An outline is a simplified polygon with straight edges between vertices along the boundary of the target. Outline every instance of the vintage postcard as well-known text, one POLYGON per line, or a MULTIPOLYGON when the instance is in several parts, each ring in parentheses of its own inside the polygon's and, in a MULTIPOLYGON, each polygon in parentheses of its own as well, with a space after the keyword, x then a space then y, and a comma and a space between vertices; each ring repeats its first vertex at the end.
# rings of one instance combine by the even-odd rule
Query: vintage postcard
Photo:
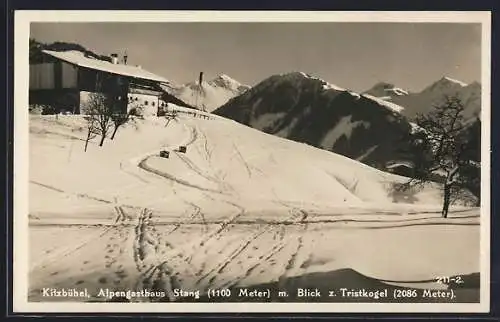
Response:
POLYGON ((490 172, 490 12, 318 12, 104 11, 16 11, 15 38, 14 274, 14 312, 489 312, 490 172))

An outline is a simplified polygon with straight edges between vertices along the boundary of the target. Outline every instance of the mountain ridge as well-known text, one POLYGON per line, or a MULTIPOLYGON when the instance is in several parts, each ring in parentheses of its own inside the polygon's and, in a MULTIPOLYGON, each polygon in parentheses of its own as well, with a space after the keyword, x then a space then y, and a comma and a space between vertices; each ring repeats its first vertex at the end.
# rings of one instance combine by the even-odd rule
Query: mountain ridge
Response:
POLYGON ((233 98, 213 113, 230 118, 238 122, 265 132, 338 153, 353 159, 361 159, 364 163, 384 170, 387 162, 404 157, 399 150, 405 144, 401 138, 411 135, 412 127, 405 117, 400 114, 401 107, 393 103, 345 89, 316 77, 300 72, 273 75, 265 79, 241 95, 233 98))
POLYGON ((441 78, 428 85, 418 92, 413 92, 407 91, 406 95, 395 95, 391 93, 398 88, 393 83, 380 82, 376 84, 371 88, 364 92, 385 100, 393 102, 403 107, 402 114, 412 120, 419 114, 424 114, 429 112, 433 106, 442 103, 446 96, 457 96, 462 100, 465 109, 464 114, 465 118, 473 118, 479 115, 481 104, 481 85, 478 81, 474 81, 468 84, 459 80, 446 76, 442 76, 441 78))

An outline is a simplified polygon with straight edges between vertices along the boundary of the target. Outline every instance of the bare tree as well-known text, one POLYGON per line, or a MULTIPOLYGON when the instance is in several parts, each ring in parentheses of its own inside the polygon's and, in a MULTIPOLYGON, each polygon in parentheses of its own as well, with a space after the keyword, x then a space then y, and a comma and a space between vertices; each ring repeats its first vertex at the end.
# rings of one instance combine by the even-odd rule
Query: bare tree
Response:
POLYGON ((92 127, 94 134, 98 134, 102 137, 98 146, 102 146, 104 142, 106 137, 109 133, 111 127, 113 123, 112 121, 113 113, 113 106, 112 102, 106 95, 99 93, 91 93, 85 105, 86 109, 88 129, 92 127))
POLYGON ((422 143, 418 158, 419 162, 415 164, 415 170, 414 177, 410 179, 407 183, 401 185, 399 189, 407 189, 422 185, 427 182, 436 181, 436 173, 440 175, 442 179, 440 180, 443 185, 443 200, 442 217, 447 218, 449 207, 452 201, 452 195, 456 195, 462 192, 465 186, 465 177, 460 175, 471 165, 470 152, 471 145, 465 129, 464 119, 463 115, 464 107, 462 102, 459 98, 452 96, 446 96, 443 103, 435 105, 431 111, 425 115, 418 115, 416 121, 417 125, 424 129, 426 136, 426 142, 422 143))
POLYGON ((110 139, 113 140, 117 132, 119 127, 123 125, 129 121, 131 114, 118 111, 114 112, 116 113, 112 113, 112 117, 111 118, 114 125, 114 128, 111 136, 110 139))

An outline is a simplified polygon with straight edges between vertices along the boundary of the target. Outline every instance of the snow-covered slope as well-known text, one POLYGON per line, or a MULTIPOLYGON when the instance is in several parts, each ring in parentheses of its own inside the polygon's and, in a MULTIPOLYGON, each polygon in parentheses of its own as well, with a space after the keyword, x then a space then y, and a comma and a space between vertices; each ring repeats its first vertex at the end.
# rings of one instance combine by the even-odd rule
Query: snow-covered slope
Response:
POLYGON ((202 82, 201 87, 198 82, 193 82, 178 86, 173 86, 167 91, 184 102, 196 108, 210 112, 224 104, 230 99, 245 92, 250 87, 242 84, 228 76, 224 74, 222 74, 211 80, 202 82))
MULTIPOLYGON (((40 288, 45 287, 87 288, 93 301, 111 300, 97 295, 99 289, 164 291, 165 295, 154 298, 132 298, 131 301, 178 300, 171 292, 173 287, 204 292, 209 288, 226 288, 278 281, 282 283, 300 276, 302 284, 318 283, 309 275, 318 272, 334 273, 347 269, 353 272, 343 287, 369 287, 363 276, 403 282, 425 280, 432 281, 415 287, 442 288, 446 286, 431 282, 437 277, 479 272, 479 231, 477 210, 454 208, 448 220, 440 218, 440 190, 433 185, 408 194, 394 193, 390 187, 406 179, 385 173, 343 156, 267 134, 217 116, 207 119, 181 115, 165 127, 165 119, 139 120, 120 129, 115 139, 98 148, 96 138, 84 153, 85 123, 81 116, 30 116, 29 199, 30 222, 29 247, 29 298, 35 301, 44 300, 40 288), (170 150, 170 158, 159 158, 159 150, 170 150), (176 152, 180 145, 187 145, 186 153, 176 152)), ((89 301, 73 297, 71 301, 89 301)))
POLYGON ((467 84, 461 81, 445 76, 425 88, 419 92, 415 92, 399 91, 394 85, 385 83, 379 83, 365 93, 391 101, 403 107, 401 113, 411 119, 414 119, 418 113, 427 113, 434 105, 442 103, 445 96, 457 96, 462 99, 465 109, 464 114, 465 118, 472 118, 479 114, 481 103, 481 85, 477 82, 467 84))
MULTIPOLYGON (((164 173, 169 173, 180 181, 191 182, 190 186, 198 186, 198 192, 211 191, 239 200, 249 207, 257 200, 271 204, 278 200, 296 202, 313 199, 315 204, 327 207, 372 205, 378 207, 385 207, 394 201, 390 188, 393 183, 404 182, 404 178, 380 171, 340 155, 264 133, 214 115, 210 120, 181 115, 178 120, 168 122, 162 119, 138 120, 121 128, 114 141, 105 141, 105 146, 100 148, 91 143, 88 152, 83 152, 84 121, 78 117, 59 116, 59 121, 52 117, 32 116, 31 132, 32 136, 31 180, 55 187, 61 190, 89 195, 98 195, 99 199, 110 200, 117 196, 122 203, 161 210, 171 207, 170 201, 158 199, 156 203, 151 203, 155 198, 170 192, 161 189, 153 188, 154 184, 171 184, 166 180, 153 180, 147 193, 136 196, 136 191, 141 184, 130 172, 141 173, 145 171, 133 167, 142 162, 164 173), (176 154, 173 159, 165 160, 155 157, 159 150, 173 148, 182 144, 191 144, 190 161, 185 161, 182 154, 176 154), (197 171, 185 166, 184 161, 196 164, 197 171), (93 176, 82 176, 78 169, 85 169, 93 176), (95 177, 100 177, 100 188, 96 190, 95 177), (125 187, 132 183, 132 190, 114 188, 125 187)), ((436 205, 440 203, 439 191, 430 189, 434 195, 430 200, 428 195, 419 202, 425 204, 436 205)), ((46 206, 58 208, 57 203, 46 206)), ((265 207, 261 202, 258 207, 265 207)))
POLYGON ((411 133, 411 126, 400 113, 403 108, 392 102, 383 100, 368 94, 358 94, 301 72, 273 76, 258 84, 243 94, 232 99, 219 109, 215 113, 268 133, 296 141, 302 142, 347 156, 383 170, 388 161, 405 157, 402 153, 406 143, 401 139, 411 133))

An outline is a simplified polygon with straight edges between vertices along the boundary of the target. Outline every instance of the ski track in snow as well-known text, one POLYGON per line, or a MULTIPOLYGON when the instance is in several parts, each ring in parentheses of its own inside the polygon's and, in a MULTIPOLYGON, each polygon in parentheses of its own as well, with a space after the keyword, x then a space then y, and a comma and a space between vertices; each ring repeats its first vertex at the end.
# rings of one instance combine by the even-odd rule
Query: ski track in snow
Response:
MULTIPOLYGON (((385 219, 365 219, 339 218, 343 213, 314 214, 276 198, 276 202, 290 215, 267 220, 249 217, 249 212, 244 206, 224 196, 235 195, 234 188, 216 173, 207 173, 195 162, 186 155, 175 151, 173 147, 164 147, 152 152, 120 163, 121 171, 136 178, 138 182, 118 189, 117 193, 140 186, 147 186, 150 181, 161 180, 171 182, 172 192, 167 198, 180 198, 186 206, 184 214, 177 222, 166 221, 152 209, 108 200, 84 194, 71 192, 36 181, 32 183, 58 193, 73 195, 98 201, 110 206, 116 216, 109 224, 73 226, 77 230, 71 243, 56 246, 36 261, 31 261, 30 268, 30 297, 35 301, 41 298, 36 291, 48 283, 52 286, 71 287, 68 283, 76 283, 80 286, 84 285, 92 290, 105 286, 117 290, 126 288, 134 290, 148 289, 166 291, 166 297, 144 299, 140 301, 174 301, 173 289, 179 287, 187 290, 236 287, 274 279, 281 285, 290 277, 306 272, 314 257, 314 248, 310 243, 319 243, 319 239, 308 237, 307 232, 314 228, 320 229, 327 223, 330 228, 377 229, 408 227, 418 225, 478 225, 473 219, 479 216, 470 213, 450 212, 451 218, 446 222, 434 216, 411 218, 401 218, 400 213, 382 213, 368 210, 357 215, 381 217, 385 219), (147 164, 161 150, 168 150, 181 161, 189 171, 217 185, 218 189, 207 188, 161 171, 147 164), (221 203, 233 210, 224 218, 206 220, 203 205, 196 200, 221 203), (90 262, 96 262, 91 270, 79 273, 71 271, 75 264, 86 265, 90 262), (187 199, 189 195, 184 191, 195 192, 202 198, 187 199), (77 231, 81 228, 90 229, 91 233, 77 231), (62 273, 64 267, 68 267, 66 274, 62 273), (109 285, 108 279, 113 281, 113 285, 109 285)), ((198 139, 203 141, 200 151, 208 165, 212 164, 212 150, 205 133, 198 127, 184 125, 188 135, 181 140, 180 145, 191 147, 198 139)), ((233 151, 250 179, 254 171, 263 172, 243 156, 237 145, 233 142, 233 151)), ((355 186, 346 184, 346 189, 353 190, 355 186)), ((55 230, 63 229, 54 223, 55 230)))

